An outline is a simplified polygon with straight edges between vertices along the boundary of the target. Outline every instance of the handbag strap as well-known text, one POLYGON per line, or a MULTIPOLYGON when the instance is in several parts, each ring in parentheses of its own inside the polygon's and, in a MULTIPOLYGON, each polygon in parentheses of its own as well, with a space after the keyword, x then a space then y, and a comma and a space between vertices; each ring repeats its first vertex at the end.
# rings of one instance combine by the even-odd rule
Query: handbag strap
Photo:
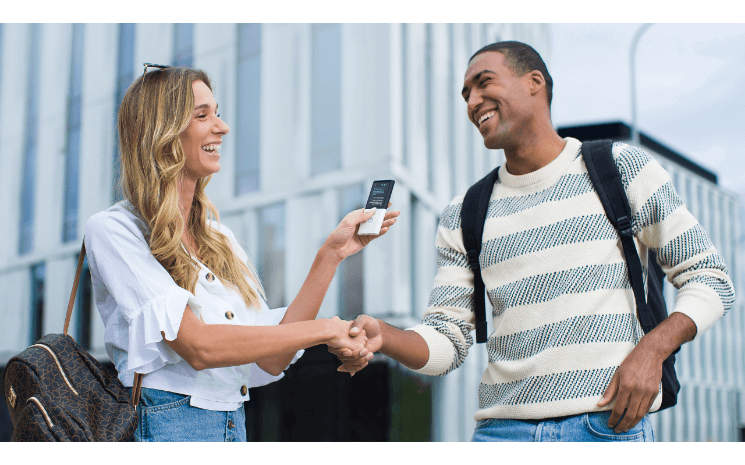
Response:
MULTIPOLYGON (((64 326, 63 333, 67 336, 78 288, 86 253, 85 242, 83 240, 77 266, 76 273, 68 306, 64 326)), ((132 391, 132 403, 136 410, 139 404, 142 379, 143 375, 139 373, 135 373, 134 381, 132 391)))

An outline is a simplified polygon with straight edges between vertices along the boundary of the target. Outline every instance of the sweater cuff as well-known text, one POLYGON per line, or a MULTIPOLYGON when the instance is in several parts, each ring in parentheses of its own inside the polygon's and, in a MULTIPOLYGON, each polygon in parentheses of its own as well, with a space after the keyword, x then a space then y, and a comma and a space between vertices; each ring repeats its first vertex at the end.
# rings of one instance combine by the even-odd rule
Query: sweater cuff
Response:
POLYGON ((417 333, 426 341, 429 351, 429 357, 427 362, 421 369, 412 369, 414 372, 426 375, 436 376, 441 375, 448 371, 452 366, 455 360, 455 350, 452 343, 449 338, 439 332, 429 325, 421 324, 406 329, 417 333))
POLYGON ((695 339, 714 325, 724 314, 724 306, 715 291, 705 285, 697 283, 690 283, 685 286, 684 291, 679 293, 674 307, 673 312, 679 312, 689 317, 695 324, 697 329, 695 339))

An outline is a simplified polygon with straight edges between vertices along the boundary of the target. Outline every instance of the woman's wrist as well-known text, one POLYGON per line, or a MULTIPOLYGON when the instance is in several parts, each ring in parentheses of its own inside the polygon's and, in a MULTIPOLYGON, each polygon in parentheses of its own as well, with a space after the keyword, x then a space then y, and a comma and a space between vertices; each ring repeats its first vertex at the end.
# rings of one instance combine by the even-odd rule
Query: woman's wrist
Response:
POLYGON ((337 325, 335 324, 329 319, 323 318, 325 319, 314 320, 322 324, 322 340, 319 342, 322 344, 328 344, 339 337, 338 332, 337 325))
POLYGON ((317 254, 317 259, 323 264, 330 266, 337 267, 343 261, 343 257, 340 257, 336 250, 324 243, 319 250, 317 254))

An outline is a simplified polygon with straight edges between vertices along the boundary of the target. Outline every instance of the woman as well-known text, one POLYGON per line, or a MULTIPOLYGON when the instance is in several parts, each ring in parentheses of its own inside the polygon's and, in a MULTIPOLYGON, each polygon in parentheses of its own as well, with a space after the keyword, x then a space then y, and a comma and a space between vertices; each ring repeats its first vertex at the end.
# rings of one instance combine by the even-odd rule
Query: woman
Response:
MULTIPOLYGON (((248 388, 275 381, 304 348, 324 343, 365 357, 365 334, 349 338, 350 324, 339 319, 315 319, 336 268, 343 259, 361 250, 372 239, 355 234, 359 224, 373 216, 360 210, 348 214, 323 244, 299 293, 285 312, 268 310, 263 298, 263 289, 247 257, 229 229, 208 217, 218 218, 218 211, 203 192, 208 181, 220 168, 220 145, 229 128, 219 117, 209 78, 202 71, 184 68, 168 68, 146 73, 130 86, 120 106, 118 124, 122 164, 121 183, 127 200, 91 217, 86 226, 85 238, 97 305, 104 322, 106 348, 125 386, 132 386, 135 373, 143 373, 139 423, 135 441, 246 441, 244 401, 248 399, 248 388)), ((398 212, 388 212, 380 235, 395 223, 398 212)))

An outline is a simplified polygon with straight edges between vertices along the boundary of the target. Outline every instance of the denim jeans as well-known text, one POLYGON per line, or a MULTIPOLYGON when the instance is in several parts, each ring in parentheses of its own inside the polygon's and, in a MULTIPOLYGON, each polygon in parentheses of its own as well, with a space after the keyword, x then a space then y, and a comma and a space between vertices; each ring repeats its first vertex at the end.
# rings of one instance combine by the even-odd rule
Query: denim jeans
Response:
POLYGON ((472 440, 476 442, 508 442, 512 441, 537 442, 615 442, 620 441, 643 442, 653 442, 654 438, 651 421, 648 415, 626 433, 617 433, 607 426, 611 411, 590 413, 551 419, 539 420, 488 419, 478 421, 472 440))
POLYGON ((247 435, 245 425, 245 412, 243 406, 232 412, 208 410, 190 406, 190 396, 148 388, 142 388, 140 402, 138 407, 139 417, 139 424, 134 436, 134 442, 247 442, 247 435))

